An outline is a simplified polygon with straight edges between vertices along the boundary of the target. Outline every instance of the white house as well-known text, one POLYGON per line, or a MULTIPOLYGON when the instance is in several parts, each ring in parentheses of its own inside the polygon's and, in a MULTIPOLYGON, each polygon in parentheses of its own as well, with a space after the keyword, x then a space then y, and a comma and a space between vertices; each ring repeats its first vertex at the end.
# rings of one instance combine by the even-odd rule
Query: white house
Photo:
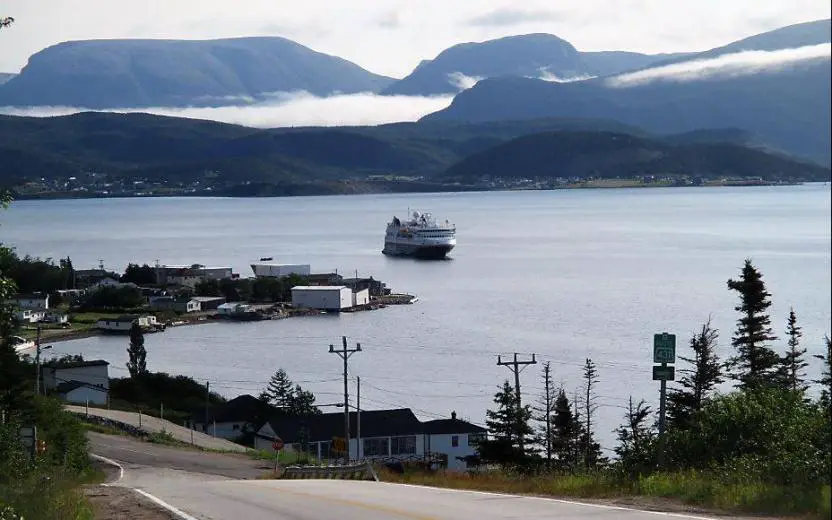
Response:
POLYGON ((213 436, 223 438, 234 441, 244 433, 247 427, 256 428, 259 424, 254 424, 258 417, 264 417, 276 414, 279 410, 253 396, 245 394, 237 397, 227 402, 219 404, 209 411, 207 429, 205 423, 205 416, 204 412, 195 413, 190 422, 193 428, 213 436))
POLYGON ((367 305, 370 301, 370 294, 369 289, 365 289, 361 290, 355 291, 352 294, 352 306, 367 305))
POLYGON ((46 315, 46 312, 42 310, 22 309, 15 311, 15 318, 23 323, 36 323, 40 321, 43 321, 46 315))
POLYGON ((487 429, 456 418, 456 413, 452 412, 450 419, 438 419, 423 423, 426 441, 425 452, 440 453, 447 456, 447 469, 451 470, 462 471, 466 470, 468 466, 463 458, 476 455, 478 443, 486 438, 487 429))
POLYGON ((218 280, 235 278, 232 267, 209 267, 199 264, 194 264, 189 266, 183 265, 172 265, 156 266, 155 271, 157 285, 180 285, 194 287, 200 282, 206 280, 218 280))
POLYGON ((249 305, 244 303, 238 302, 230 302, 222 304, 217 307, 217 313, 220 315, 225 316, 247 312, 250 312, 253 308, 249 305))
POLYGON ((89 287, 87 291, 96 291, 100 290, 104 288, 113 288, 118 289, 127 287, 132 288, 139 288, 136 284, 131 282, 123 283, 116 280, 112 278, 108 277, 109 278, 104 278, 98 281, 89 287))
MULTIPOLYGON (((349 449, 351 459, 395 459, 404 460, 424 456, 424 438, 422 424, 410 409, 360 411, 360 424, 361 438, 357 439, 357 414, 353 412, 349 414, 351 434, 349 449)), ((325 460, 343 457, 333 450, 333 439, 344 435, 344 414, 340 412, 307 416, 279 416, 265 423, 255 434, 255 448, 273 452, 272 444, 276 436, 284 442, 284 450, 298 452, 304 451, 319 459, 325 460)))
MULTIPOLYGON (((449 470, 463 471, 468 467, 464 457, 476 455, 478 442, 486 438, 486 429, 459 419, 452 413, 451 418, 420 422, 409 408, 389 410, 361 410, 360 415, 360 439, 356 412, 350 413, 350 458, 354 460, 375 459, 404 461, 417 459, 434 461, 434 464, 446 463, 449 470)), ((333 451, 333 438, 344 436, 344 417, 342 412, 304 417, 290 416, 279 416, 265 423, 255 434, 255 448, 271 451, 275 437, 281 437, 286 451, 304 451, 321 460, 340 458, 342 454, 333 451)))
POLYGON ((144 329, 155 327, 158 323, 155 315, 125 315, 115 318, 106 318, 98 320, 96 326, 99 330, 113 332, 129 332, 135 322, 144 329))
POLYGON ((57 391, 61 397, 71 402, 85 403, 88 398, 90 403, 106 404, 109 388, 108 362, 103 360, 94 360, 90 361, 68 362, 59 363, 55 361, 44 363, 41 368, 44 389, 57 391))
POLYGON ((108 398, 108 390, 100 387, 91 385, 77 381, 71 381, 66 383, 62 383, 55 389, 61 399, 69 403, 80 404, 90 404, 103 405, 107 404, 108 398))
POLYGON ((22 294, 18 295, 13 299, 13 303, 17 304, 21 309, 36 310, 44 311, 49 309, 49 294, 35 293, 33 294, 22 294))
POLYGON ((256 264, 250 264, 255 277, 269 277, 278 278, 292 275, 307 276, 311 274, 311 264, 287 264, 265 263, 258 263, 256 264))
POLYGON ((292 303, 294 307, 327 310, 336 310, 345 309, 353 306, 353 292, 349 287, 343 286, 297 286, 292 288, 292 303))

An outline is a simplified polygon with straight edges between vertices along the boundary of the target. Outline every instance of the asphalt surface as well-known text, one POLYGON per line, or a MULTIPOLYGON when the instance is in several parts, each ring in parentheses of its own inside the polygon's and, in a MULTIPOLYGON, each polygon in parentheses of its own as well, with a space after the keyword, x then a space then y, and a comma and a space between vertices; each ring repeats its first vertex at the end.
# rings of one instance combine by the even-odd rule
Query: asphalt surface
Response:
POLYGON ((120 422, 130 425, 150 433, 166 432, 173 436, 176 440, 209 449, 234 451, 241 452, 250 451, 245 447, 222 438, 216 438, 201 432, 189 429, 171 422, 148 415, 142 415, 140 420, 138 413, 114 410, 69 405, 64 407, 69 411, 82 415, 87 414, 120 422))
POLYGON ((243 455, 227 455, 185 450, 155 445, 124 437, 103 435, 89 432, 91 452, 119 462, 125 471, 119 480, 110 484, 139 490, 177 509, 184 520, 447 520, 526 520, 547 519, 570 520, 596 519, 633 520, 659 520, 663 517, 700 518, 704 517, 651 512, 615 507, 547 499, 451 490, 368 481, 308 480, 267 480, 257 479, 271 469, 266 461, 254 461, 243 455))
POLYGON ((119 462, 124 468, 126 474, 136 471, 145 471, 149 468, 157 467, 194 473, 240 479, 259 478, 274 467, 270 462, 251 459, 246 455, 222 454, 171 447, 145 442, 126 436, 117 436, 88 432, 90 452, 119 462))

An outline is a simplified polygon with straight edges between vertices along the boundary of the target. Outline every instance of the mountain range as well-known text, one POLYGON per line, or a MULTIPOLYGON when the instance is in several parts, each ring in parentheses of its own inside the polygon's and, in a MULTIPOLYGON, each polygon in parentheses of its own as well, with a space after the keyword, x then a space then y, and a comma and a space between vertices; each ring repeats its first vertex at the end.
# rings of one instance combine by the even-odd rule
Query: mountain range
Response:
POLYGON ((60 43, 33 55, 20 74, 0 77, 0 106, 73 106, 105 111, 114 108, 247 105, 272 100, 281 93, 300 90, 323 97, 341 93, 373 92, 382 95, 428 95, 457 93, 449 107, 412 123, 359 127, 257 129, 211 122, 136 114, 87 113, 53 118, 0 117, 0 152, 5 157, 0 182, 14 184, 39 176, 68 176, 87 171, 106 171, 122 177, 196 179, 206 171, 220 171, 228 183, 316 182, 383 174, 419 176, 445 182, 451 179, 470 179, 487 170, 498 176, 524 176, 526 171, 512 171, 500 157, 510 157, 534 172, 557 174, 543 164, 525 165, 522 152, 530 143, 559 150, 554 158, 527 149, 526 156, 545 163, 563 161, 562 173, 609 176, 651 172, 663 168, 672 175, 754 175, 784 178, 828 179, 830 161, 830 19, 785 27, 700 53, 650 55, 627 52, 581 52, 565 40, 549 34, 531 34, 457 45, 422 63, 402 80, 377 75, 341 58, 323 54, 283 38, 263 37, 200 41, 158 40, 98 40, 60 43), (573 143, 578 156, 568 154, 562 143, 573 143), (588 146, 598 146, 598 158, 585 152, 588 146), (610 135, 623 151, 609 147, 610 135))
POLYGON ((607 75, 648 66, 653 63, 685 55, 677 54, 646 55, 641 53, 613 51, 605 52, 579 52, 570 42, 549 34, 529 34, 501 38, 480 43, 467 43, 459 44, 445 50, 432 60, 425 60, 408 76, 391 84, 381 93, 391 95, 431 95, 454 94, 465 88, 464 82, 502 76, 528 77, 559 81, 607 75))
POLYGON ((660 173, 664 176, 717 178, 754 176, 780 180, 829 180, 829 169, 756 148, 755 137, 739 129, 702 130, 694 133, 669 136, 654 135, 613 121, 556 119, 470 123, 446 122, 402 123, 372 127, 256 129, 208 121, 150 115, 89 112, 67 116, 44 118, 0 116, 0 135, 6 136, 0 147, 5 166, 0 171, 0 184, 14 187, 43 178, 66 178, 104 171, 111 178, 185 183, 208 180, 237 194, 275 194, 275 189, 304 186, 302 193, 314 193, 322 186, 347 180, 363 181, 372 176, 413 176, 440 186, 461 180, 474 185, 481 175, 509 178, 586 176, 616 178, 660 173))
MULTIPOLYGON (((593 118, 604 117, 658 133, 680 133, 703 128, 736 127, 748 130, 758 135, 772 147, 826 165, 830 165, 830 118, 832 97, 829 48, 830 20, 825 20, 787 28, 704 53, 639 71, 569 83, 558 83, 513 76, 486 79, 456 96, 448 108, 424 117, 423 121, 452 120, 468 122, 548 117, 593 118), (784 61, 795 45, 818 53, 802 59, 762 66, 752 61, 745 65, 728 60, 719 62, 721 56, 739 56, 736 50, 778 52, 784 61)), ((757 54, 755 59, 778 59, 776 54, 757 54)))
POLYGON ((19 106, 69 106, 96 109, 162 106, 215 106, 243 104, 261 101, 278 92, 303 91, 319 96, 380 90, 395 80, 374 74, 344 59, 320 53, 285 38, 271 36, 201 41, 177 40, 102 40, 65 42, 47 48, 33 55, 19 74, 0 86, 0 105, 19 106))

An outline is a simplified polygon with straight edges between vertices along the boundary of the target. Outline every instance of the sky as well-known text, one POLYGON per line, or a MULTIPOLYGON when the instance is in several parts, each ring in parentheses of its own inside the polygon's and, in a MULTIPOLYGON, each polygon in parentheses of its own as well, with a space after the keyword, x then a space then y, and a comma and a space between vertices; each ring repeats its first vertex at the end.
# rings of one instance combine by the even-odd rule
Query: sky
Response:
POLYGON ((508 35, 541 32, 554 34, 573 43, 580 50, 626 50, 650 53, 707 50, 747 36, 788 25, 832 16, 829 2, 818 0, 517 0, 281 0, 133 0, 4 0, 0 5, 0 16, 13 16, 17 22, 0 38, 0 71, 18 72, 30 55, 50 45, 69 40, 111 38, 148 38, 203 39, 244 36, 284 36, 319 51, 345 58, 373 72, 401 78, 406 75, 423 59, 431 59, 448 46, 467 41, 481 41, 508 35))

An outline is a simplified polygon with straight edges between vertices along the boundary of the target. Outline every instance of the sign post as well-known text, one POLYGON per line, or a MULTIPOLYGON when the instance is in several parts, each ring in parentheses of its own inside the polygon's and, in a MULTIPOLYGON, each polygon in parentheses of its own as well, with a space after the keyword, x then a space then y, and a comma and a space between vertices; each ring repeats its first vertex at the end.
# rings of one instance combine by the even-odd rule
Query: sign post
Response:
POLYGON ((275 437, 272 446, 275 451, 275 463, 274 470, 276 477, 279 467, 279 458, 280 452, 284 446, 283 440, 279 437, 275 437))
POLYGON ((653 345, 653 359, 654 365, 652 369, 653 380, 660 380, 660 388, 659 425, 659 440, 661 444, 659 451, 659 464, 662 465, 663 461, 663 442, 666 425, 666 400, 667 380, 671 381, 675 380, 675 367, 667 365, 675 363, 675 357, 676 338, 675 334, 669 334, 665 331, 660 334, 654 334, 653 345))

